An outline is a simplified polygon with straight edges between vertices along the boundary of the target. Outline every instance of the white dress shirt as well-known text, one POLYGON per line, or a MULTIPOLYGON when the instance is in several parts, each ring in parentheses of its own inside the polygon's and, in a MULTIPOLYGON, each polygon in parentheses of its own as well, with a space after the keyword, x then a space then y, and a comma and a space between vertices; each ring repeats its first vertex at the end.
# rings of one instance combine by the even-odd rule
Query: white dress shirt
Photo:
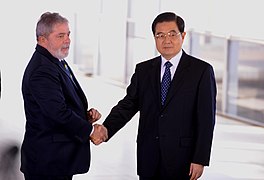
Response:
POLYGON ((178 54, 169 60, 166 60, 162 55, 161 58, 162 59, 161 66, 161 75, 160 79, 161 79, 160 81, 162 81, 163 73, 164 75, 165 69, 165 64, 167 61, 171 61, 169 62, 173 65, 170 68, 171 76, 171 80, 173 79, 175 72, 179 63, 180 59, 182 55, 182 49, 178 54))

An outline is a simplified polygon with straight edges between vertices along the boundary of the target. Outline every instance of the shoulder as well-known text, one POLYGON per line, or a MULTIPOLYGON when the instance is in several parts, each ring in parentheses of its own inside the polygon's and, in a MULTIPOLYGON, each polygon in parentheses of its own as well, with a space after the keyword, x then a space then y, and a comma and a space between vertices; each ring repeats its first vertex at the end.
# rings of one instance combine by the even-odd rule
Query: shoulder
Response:
POLYGON ((36 52, 35 52, 29 62, 27 66, 26 70, 30 75, 30 77, 42 77, 49 76, 58 76, 59 72, 59 70, 56 64, 54 63, 48 58, 40 53, 36 52))
POLYGON ((182 59, 183 61, 187 61, 192 67, 197 68, 207 69, 208 68, 212 68, 212 66, 207 60, 196 57, 185 53, 183 53, 182 59))
POLYGON ((161 57, 159 56, 158 56, 154 57, 154 58, 143 61, 137 64, 136 65, 136 69, 143 69, 159 65, 161 60, 161 57))

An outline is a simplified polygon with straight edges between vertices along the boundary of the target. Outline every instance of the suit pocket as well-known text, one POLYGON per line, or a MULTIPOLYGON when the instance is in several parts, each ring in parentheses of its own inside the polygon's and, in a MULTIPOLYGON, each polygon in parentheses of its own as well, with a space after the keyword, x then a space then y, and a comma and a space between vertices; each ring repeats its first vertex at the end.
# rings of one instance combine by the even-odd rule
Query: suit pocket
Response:
POLYGON ((67 136, 63 134, 54 134, 52 138, 53 142, 68 142, 73 140, 67 136))

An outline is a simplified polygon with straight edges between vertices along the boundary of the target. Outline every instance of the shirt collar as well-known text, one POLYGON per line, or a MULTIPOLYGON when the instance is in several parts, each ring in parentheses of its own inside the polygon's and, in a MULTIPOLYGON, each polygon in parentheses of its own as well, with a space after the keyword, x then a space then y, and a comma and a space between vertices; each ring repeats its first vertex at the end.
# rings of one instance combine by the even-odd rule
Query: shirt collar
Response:
MULTIPOLYGON (((174 57, 169 60, 175 68, 176 65, 177 66, 179 62, 182 55, 182 50, 180 50, 180 52, 174 56, 174 57)), ((161 67, 164 67, 164 65, 168 60, 167 60, 162 56, 161 55, 162 62, 161 63, 161 67)))

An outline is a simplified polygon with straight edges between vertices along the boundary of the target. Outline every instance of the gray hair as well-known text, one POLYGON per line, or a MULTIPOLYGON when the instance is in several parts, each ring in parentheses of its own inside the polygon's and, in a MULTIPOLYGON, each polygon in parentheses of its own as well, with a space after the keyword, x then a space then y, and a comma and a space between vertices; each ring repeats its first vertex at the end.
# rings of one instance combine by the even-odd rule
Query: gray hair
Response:
POLYGON ((52 33, 54 25, 64 23, 69 23, 67 19, 63 17, 58 13, 44 12, 46 13, 43 13, 37 23, 36 30, 36 38, 38 39, 39 36, 47 36, 51 33, 52 33))

